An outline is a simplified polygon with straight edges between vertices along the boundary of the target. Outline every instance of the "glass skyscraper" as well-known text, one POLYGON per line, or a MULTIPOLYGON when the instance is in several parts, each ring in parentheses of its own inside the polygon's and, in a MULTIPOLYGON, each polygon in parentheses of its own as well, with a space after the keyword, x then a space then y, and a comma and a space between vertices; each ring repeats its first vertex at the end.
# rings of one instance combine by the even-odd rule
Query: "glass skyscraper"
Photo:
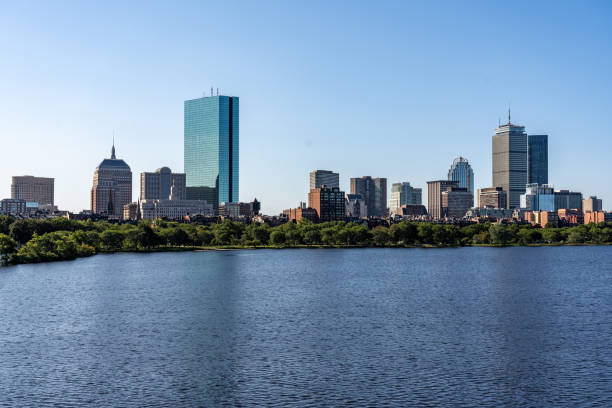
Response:
POLYGON ((206 200, 217 209, 219 204, 225 202, 239 202, 239 98, 218 95, 184 101, 184 167, 186 175, 186 182, 187 198, 194 200, 206 200))
POLYGON ((473 196, 474 192, 474 173, 467 159, 461 157, 457 157, 454 161, 449 170, 448 175, 448 181, 458 181, 461 188, 466 188, 473 196))
POLYGON ((528 184, 548 184, 548 135, 528 135, 528 184))
POLYGON ((525 193, 527 181, 527 135, 525 131, 525 127, 510 123, 510 115, 507 124, 502 125, 495 129, 495 133, 492 138, 492 153, 493 187, 502 187, 507 194, 507 203, 509 209, 520 208, 520 195, 525 193))

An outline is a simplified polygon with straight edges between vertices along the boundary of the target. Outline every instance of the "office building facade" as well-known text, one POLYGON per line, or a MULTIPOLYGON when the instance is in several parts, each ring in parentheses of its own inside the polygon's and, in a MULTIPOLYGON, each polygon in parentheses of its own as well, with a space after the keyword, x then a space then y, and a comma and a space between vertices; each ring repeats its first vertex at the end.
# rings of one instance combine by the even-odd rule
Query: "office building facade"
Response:
POLYGON ((174 198, 183 200, 186 199, 186 175, 183 173, 174 173, 167 167, 163 167, 153 172, 144 172, 140 174, 140 200, 155 199, 170 199, 171 188, 173 190, 174 198))
POLYGON ((115 149, 113 144, 110 159, 104 159, 96 169, 94 173, 93 182, 90 199, 92 214, 102 214, 119 219, 123 217, 123 210, 125 205, 132 202, 132 173, 130 168, 125 161, 116 158, 115 149))
POLYGON ((389 208, 391 212, 399 213, 399 209, 404 205, 422 205, 422 189, 412 187, 409 182, 402 182, 400 183, 393 183, 391 189, 391 194, 389 208))
POLYGON ((326 170, 315 170, 309 173, 310 190, 320 188, 323 184, 330 188, 339 188, 339 174, 332 171, 326 170))
POLYGON ((184 165, 186 177, 186 194, 188 199, 205 200, 214 205, 215 210, 221 202, 239 202, 239 98, 218 95, 184 101, 184 165))
POLYGON ((525 189, 527 182, 527 136, 524 126, 515 125, 510 122, 510 114, 508 123, 495 129, 495 133, 492 138, 492 167, 493 171, 492 184, 495 187, 502 187, 507 194, 507 202, 508 208, 519 208, 520 204, 520 195, 525 193, 525 189))
POLYGON ((597 198, 596 196, 591 196, 588 198, 583 200, 582 204, 582 208, 583 212, 593 212, 602 211, 603 207, 602 206, 602 200, 597 198))
POLYGON ((360 194, 346 194, 346 213, 347 217, 358 218, 368 218, 367 207, 366 202, 360 194))
POLYGON ((360 178, 350 178, 350 190, 351 194, 358 194, 362 196, 366 202, 368 212, 368 216, 383 217, 387 214, 387 178, 373 178, 369 176, 365 176, 360 178))
POLYGON ((447 190, 447 188, 452 187, 459 187, 458 182, 450 180, 437 180, 427 182, 428 188, 428 203, 427 211, 430 216, 435 219, 443 218, 442 207, 442 192, 447 190))
POLYGON ((321 222, 332 221, 344 221, 346 218, 346 212, 345 193, 336 187, 330 188, 324 185, 319 188, 310 190, 308 197, 308 207, 315 209, 321 222))
POLYGON ((500 187, 492 187, 486 188, 478 189, 478 198, 477 202, 479 207, 488 207, 501 209, 503 208, 507 208, 507 195, 505 191, 500 187))
POLYGON ((21 199, 31 203, 37 203, 39 206, 54 205, 54 178, 27 176, 13 176, 11 186, 11 199, 21 199))
POLYGON ((528 135, 528 177, 527 184, 548 184, 548 135, 528 135))
POLYGON ((579 192, 572 192, 568 190, 554 190, 554 202, 555 210, 564 209, 582 209, 582 194, 579 192))
POLYGON ((526 192, 520 196, 520 208, 530 211, 555 211, 555 199, 553 187, 545 184, 544 185, 536 184, 528 184, 526 187, 526 192))
POLYGON ((453 162, 449 170, 448 175, 448 180, 455 181, 459 182, 459 187, 467 189, 470 193, 474 194, 474 173, 467 159, 461 157, 457 157, 453 162))
POLYGON ((463 218, 468 210, 473 207, 473 195, 467 188, 451 186, 446 188, 446 190, 441 193, 441 214, 443 218, 463 218))

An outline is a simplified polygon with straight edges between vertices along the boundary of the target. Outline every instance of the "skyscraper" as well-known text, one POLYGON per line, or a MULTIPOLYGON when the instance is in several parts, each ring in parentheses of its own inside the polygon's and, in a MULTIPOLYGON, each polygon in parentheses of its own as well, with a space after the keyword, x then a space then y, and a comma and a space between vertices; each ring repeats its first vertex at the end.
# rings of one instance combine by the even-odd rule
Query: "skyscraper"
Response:
POLYGON ((239 98, 218 95, 184 101, 184 165, 186 177, 187 198, 194 200, 206 200, 214 205, 215 211, 222 202, 239 202, 239 98))
POLYGON ((96 169, 94 173, 93 184, 91 191, 91 209, 94 214, 103 214, 122 219, 124 206, 132 202, 132 173, 130 168, 125 161, 116 158, 114 143, 113 145, 110 159, 104 159, 96 169))
POLYGON ((528 184, 548 184, 548 135, 528 135, 528 184))
POLYGON ((369 176, 365 176, 360 178, 350 178, 350 190, 351 194, 360 194, 366 202, 368 214, 368 216, 382 217, 386 215, 387 209, 387 178, 373 178, 369 176))
POLYGON ((422 200, 422 190, 419 188, 415 188, 411 186, 409 182, 402 182, 400 183, 393 183, 391 189, 390 206, 389 204, 390 211, 395 212, 399 212, 400 207, 403 205, 420 205, 422 200))
POLYGON ((320 188, 323 184, 330 188, 336 187, 339 188, 339 173, 335 173, 331 171, 327 170, 315 170, 310 173, 310 190, 320 188))
POLYGON ((153 172, 145 172, 140 174, 140 200, 157 199, 170 199, 171 189, 173 193, 173 199, 186 200, 186 175, 183 173, 174 173, 167 167, 163 167, 153 172))
POLYGON ((525 193, 527 181, 527 135, 525 132, 525 127, 510 123, 510 112, 508 118, 508 123, 495 129, 495 133, 492 138, 492 151, 493 187, 501 187, 508 193, 508 208, 519 208, 520 204, 520 195, 525 193))
POLYGON ((474 194, 474 173, 467 159, 461 157, 457 157, 453 162, 448 173, 448 180, 455 181, 459 181, 459 187, 467 189, 470 193, 474 194))
POLYGON ((458 188, 458 182, 450 180, 438 180, 427 182, 428 186, 428 205, 427 210, 429 215, 435 219, 443 218, 442 197, 442 192, 446 191, 448 188, 453 187, 458 188))
POLYGON ((36 202, 39 206, 48 205, 54 206, 54 178, 49 178, 29 176, 12 176, 11 193, 11 199, 22 199, 28 202, 36 202))

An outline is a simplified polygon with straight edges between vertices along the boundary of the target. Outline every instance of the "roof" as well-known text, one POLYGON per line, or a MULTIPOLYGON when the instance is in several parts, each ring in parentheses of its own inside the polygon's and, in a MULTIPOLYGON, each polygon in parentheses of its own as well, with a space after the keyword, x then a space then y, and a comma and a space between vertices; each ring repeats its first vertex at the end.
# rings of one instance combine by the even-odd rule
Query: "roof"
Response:
POLYGON ((107 169, 111 168, 116 169, 124 168, 125 169, 130 170, 129 166, 124 160, 120 159, 105 159, 98 165, 97 169, 107 168, 107 169))

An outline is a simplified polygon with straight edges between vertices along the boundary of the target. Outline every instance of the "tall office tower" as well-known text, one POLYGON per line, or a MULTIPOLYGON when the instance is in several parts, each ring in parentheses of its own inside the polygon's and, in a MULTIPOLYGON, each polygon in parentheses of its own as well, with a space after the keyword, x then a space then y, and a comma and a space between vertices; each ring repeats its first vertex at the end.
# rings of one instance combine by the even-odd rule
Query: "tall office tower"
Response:
POLYGON ((310 190, 320 188, 323 184, 330 188, 336 187, 339 188, 339 173, 335 173, 331 171, 327 170, 315 170, 310 173, 310 190))
POLYGON ((186 177, 186 189, 187 199, 196 200, 205 200, 214 205, 215 212, 221 202, 239 202, 239 97, 234 97, 217 95, 184 101, 184 165, 186 177))
POLYGON ((470 193, 474 194, 474 173, 467 159, 461 157, 457 157, 453 162, 448 173, 448 180, 457 181, 459 182, 459 187, 467 189, 470 193))
POLYGON ((28 202, 33 202, 38 203, 39 206, 48 205, 54 206, 54 178, 49 178, 29 176, 12 176, 11 193, 11 199, 22 199, 28 202))
POLYGON ((140 200, 157 199, 170 199, 171 189, 173 193, 173 199, 186 200, 186 175, 183 173, 174 173, 167 167, 163 167, 153 172, 144 172, 140 174, 140 200))
POLYGON ((526 187, 526 192, 520 196, 520 201, 521 209, 524 209, 532 211, 555 211, 555 198, 552 185, 528 184, 526 187))
POLYGON ((427 210, 429 215, 435 219, 443 218, 442 207, 442 192, 446 191, 450 187, 459 187, 458 181, 446 180, 427 181, 428 187, 428 205, 427 210))
POLYGON ((486 188, 478 189, 478 207, 490 207, 499 209, 507 207, 507 195, 505 191, 500 187, 492 187, 486 188))
POLYGON ((602 211, 602 200, 597 198, 596 196, 591 196, 587 199, 583 199, 582 204, 582 208, 583 212, 593 212, 602 211))
POLYGON ((528 135, 528 151, 527 155, 528 159, 528 184, 548 184, 548 135, 528 135))
POLYGON ((583 205, 582 194, 579 192, 572 192, 568 190, 554 190, 554 199, 555 211, 561 209, 578 209, 582 210, 582 203, 583 205))
POLYGON ((350 188, 351 194, 360 194, 366 202, 368 216, 381 217, 385 216, 387 212, 387 178, 373 178, 369 176, 365 176, 360 178, 350 178, 350 188))
POLYGON ((495 133, 492 138, 492 151, 493 187, 501 186, 508 195, 508 208, 519 208, 520 204, 520 195, 524 193, 527 182, 527 135, 525 132, 525 127, 510 123, 510 112, 508 118, 508 123, 495 129, 495 133))
POLYGON ((318 215, 319 220, 324 222, 329 221, 341 221, 346 219, 346 210, 345 193, 336 187, 330 188, 324 185, 319 188, 310 190, 308 198, 309 207, 315 209, 318 215))
POLYGON ((390 211, 396 212, 396 214, 402 205, 420 205, 422 200, 422 190, 419 188, 413 188, 409 182, 402 182, 400 183, 393 183, 391 189, 390 206, 389 204, 390 211))
POLYGON ((125 205, 131 203, 132 193, 132 173, 130 167, 122 160, 116 158, 115 149, 113 144, 110 159, 104 159, 96 169, 94 173, 93 184, 91 191, 91 209, 94 214, 105 214, 112 217, 123 218, 123 210, 125 205))
POLYGON ((441 193, 441 216, 447 218, 462 218, 469 209, 473 207, 473 195, 467 188, 451 186, 446 188, 446 190, 441 193))

